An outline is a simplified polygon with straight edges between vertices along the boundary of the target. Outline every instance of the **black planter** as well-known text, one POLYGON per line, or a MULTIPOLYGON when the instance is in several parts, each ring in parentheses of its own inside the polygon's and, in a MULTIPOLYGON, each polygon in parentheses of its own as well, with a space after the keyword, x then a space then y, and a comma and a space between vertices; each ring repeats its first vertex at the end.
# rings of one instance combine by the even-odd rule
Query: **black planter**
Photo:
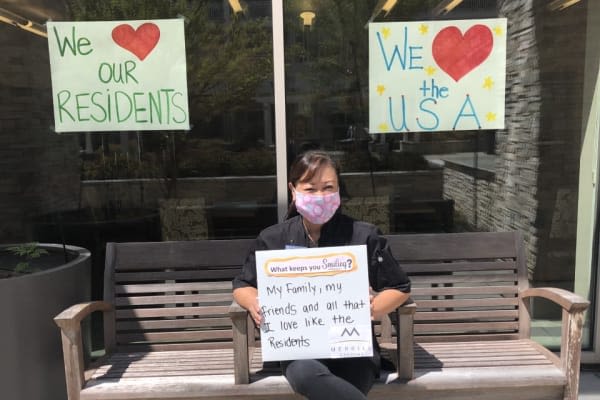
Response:
MULTIPOLYGON (((43 243, 39 245, 51 254, 43 257, 44 270, 15 277, 0 279, 0 320, 2 324, 0 331, 0 382, 2 389, 1 398, 7 400, 62 400, 67 398, 60 331, 53 320, 56 315, 71 305, 90 300, 90 254, 88 250, 72 246, 66 246, 68 262, 63 262, 63 245, 43 243), (56 261, 56 266, 49 267, 50 263, 56 261)), ((8 265, 14 265, 11 257, 2 252, 2 257, 8 265)), ((41 260, 30 263, 36 268, 41 260)), ((87 331, 83 333, 87 340, 87 331)))

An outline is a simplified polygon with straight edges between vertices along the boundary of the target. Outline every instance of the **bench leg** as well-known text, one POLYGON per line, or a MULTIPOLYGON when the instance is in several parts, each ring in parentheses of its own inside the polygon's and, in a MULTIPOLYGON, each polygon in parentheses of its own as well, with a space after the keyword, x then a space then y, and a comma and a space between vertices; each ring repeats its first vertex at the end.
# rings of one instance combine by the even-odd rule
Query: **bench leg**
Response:
POLYGON ((398 319, 397 346, 398 356, 397 354, 398 366, 398 377, 401 379, 411 380, 414 375, 414 351, 413 340, 414 334, 413 315, 399 314, 398 319))
POLYGON ((562 321, 563 325, 562 329, 563 333, 561 347, 561 366, 567 377, 567 383, 564 395, 564 400, 577 400, 580 374, 581 342, 582 331, 584 316, 584 312, 570 312, 563 310, 562 321))
POLYGON ((249 360, 248 337, 248 327, 246 314, 239 316, 232 316, 233 338, 234 364, 234 376, 235 384, 249 384, 249 360))
POLYGON ((64 356, 66 385, 68 400, 80 400, 80 391, 84 384, 84 376, 83 369, 84 361, 81 332, 79 329, 74 329, 71 333, 71 337, 63 331, 61 332, 62 344, 64 356))

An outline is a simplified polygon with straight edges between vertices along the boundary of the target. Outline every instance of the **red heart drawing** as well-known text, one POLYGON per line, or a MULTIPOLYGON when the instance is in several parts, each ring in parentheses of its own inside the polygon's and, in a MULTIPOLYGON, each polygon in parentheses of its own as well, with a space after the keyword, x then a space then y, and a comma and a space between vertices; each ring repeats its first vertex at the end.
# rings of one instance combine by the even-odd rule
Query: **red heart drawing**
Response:
POLYGON ((160 37, 160 29, 155 23, 144 23, 135 30, 129 24, 122 24, 116 27, 112 31, 112 36, 113 40, 116 44, 137 56, 142 62, 154 48, 158 42, 160 37))
POLYGON ((432 53, 435 60, 439 67, 449 75, 457 82, 464 76, 483 62, 490 55, 493 45, 493 36, 490 29, 486 26, 478 24, 473 26, 463 35, 457 27, 452 26, 442 29, 436 36, 433 41, 432 48, 432 53))

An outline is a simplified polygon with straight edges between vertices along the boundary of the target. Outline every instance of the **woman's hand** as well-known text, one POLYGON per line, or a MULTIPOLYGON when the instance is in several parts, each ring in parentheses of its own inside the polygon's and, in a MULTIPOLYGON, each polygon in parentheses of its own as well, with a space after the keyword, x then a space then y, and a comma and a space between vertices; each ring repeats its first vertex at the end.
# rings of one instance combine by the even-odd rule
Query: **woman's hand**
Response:
POLYGON ((371 288, 373 287, 369 287, 369 294, 370 308, 371 320, 376 320, 374 317, 374 308, 373 301, 377 293, 371 288))
POLYGON ((238 288, 233 291, 233 296, 236 302, 241 306, 247 310, 257 326, 261 326, 260 325, 262 321, 262 316, 258 300, 258 292, 256 288, 248 286, 250 287, 246 287, 238 288))
POLYGON ((247 309, 249 312, 257 327, 261 325, 262 320, 262 316, 259 303, 258 301, 258 297, 254 297, 254 302, 251 303, 247 309))

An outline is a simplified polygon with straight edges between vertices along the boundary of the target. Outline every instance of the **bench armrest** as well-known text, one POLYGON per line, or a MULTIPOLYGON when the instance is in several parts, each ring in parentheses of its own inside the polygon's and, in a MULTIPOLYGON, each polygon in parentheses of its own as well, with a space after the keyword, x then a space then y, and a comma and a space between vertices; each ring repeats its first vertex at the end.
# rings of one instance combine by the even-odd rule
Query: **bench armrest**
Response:
POLYGON ((539 297, 547 299, 561 306, 567 313, 578 312, 582 312, 586 310, 590 304, 590 302, 582 297, 576 294, 566 290, 558 288, 544 287, 539 287, 535 288, 529 288, 521 292, 521 296, 524 298, 533 297, 539 297))
POLYGON ((582 331, 585 311, 591 302, 576 294, 566 290, 557 288, 539 287, 537 288, 529 288, 520 293, 522 298, 540 297, 554 302, 562 307, 562 317, 560 359, 561 367, 566 374, 568 379, 571 383, 567 385, 576 395, 578 386, 578 381, 580 364, 582 331))
POLYGON ((391 313, 395 317, 394 320, 396 335, 393 335, 392 322, 388 315, 381 319, 381 326, 380 347, 388 351, 388 355, 392 358, 397 367, 398 378, 405 380, 409 380, 413 378, 414 374, 414 316, 417 306, 410 297, 406 302, 391 313))
POLYGON ((69 307, 63 311, 54 318, 55 323, 62 329, 68 329, 73 324, 78 324, 87 316, 96 311, 108 311, 112 310, 112 305, 102 301, 92 301, 90 302, 80 303, 69 307))
POLYGON ((234 300, 230 306, 229 313, 232 321, 233 337, 234 367, 234 374, 235 384, 248 384, 250 380, 249 371, 250 373, 249 338, 249 332, 253 332, 252 328, 249 328, 248 317, 248 311, 242 307, 234 300))
POLYGON ((85 368, 84 363, 84 354, 81 330, 81 321, 87 316, 96 311, 101 311, 108 312, 113 310, 112 304, 101 301, 94 301, 74 305, 63 311, 54 318, 55 323, 60 327, 61 333, 63 352, 68 399, 79 399, 79 393, 85 382, 84 373, 85 368))

